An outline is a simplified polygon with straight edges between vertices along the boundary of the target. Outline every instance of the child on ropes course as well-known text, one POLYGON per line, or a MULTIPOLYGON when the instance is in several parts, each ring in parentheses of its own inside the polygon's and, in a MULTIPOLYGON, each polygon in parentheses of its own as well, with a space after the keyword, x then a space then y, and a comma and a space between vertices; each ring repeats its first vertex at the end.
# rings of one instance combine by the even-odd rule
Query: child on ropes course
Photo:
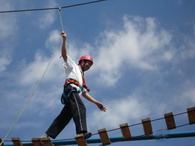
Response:
POLYGON ((97 105, 100 110, 105 112, 106 110, 105 106, 100 102, 95 99, 88 93, 91 90, 87 87, 84 76, 84 72, 90 69, 90 68, 93 64, 93 58, 89 56, 82 56, 80 59, 78 64, 75 63, 67 54, 66 41, 67 35, 66 33, 62 31, 61 35, 63 39, 61 53, 63 58, 65 62, 65 65, 67 77, 65 82, 64 87, 63 93, 61 97, 61 101, 64 105, 64 106, 61 112, 56 118, 46 132, 44 137, 50 137, 54 139, 57 137, 57 136, 64 128, 69 122, 72 118, 73 118, 75 125, 77 134, 83 134, 86 139, 90 137, 91 137, 92 134, 87 130, 86 115, 86 109, 84 104, 81 99, 80 95, 81 95, 91 102, 97 105))

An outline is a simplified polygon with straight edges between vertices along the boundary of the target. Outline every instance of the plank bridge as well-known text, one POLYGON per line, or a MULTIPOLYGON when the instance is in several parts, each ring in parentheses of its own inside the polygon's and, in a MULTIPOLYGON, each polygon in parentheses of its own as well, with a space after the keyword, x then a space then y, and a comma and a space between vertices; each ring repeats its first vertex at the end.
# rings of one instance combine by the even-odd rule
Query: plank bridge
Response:
POLYGON ((33 138, 29 141, 23 141, 19 138, 14 136, 11 140, 7 140, 3 141, 0 139, 1 146, 50 146, 57 145, 55 146, 62 145, 71 145, 86 146, 89 144, 95 143, 99 143, 102 145, 108 145, 115 142, 123 142, 141 140, 162 139, 178 138, 191 137, 195 137, 195 131, 193 132, 186 132, 167 134, 163 134, 153 135, 153 133, 152 122, 155 121, 164 119, 166 126, 167 130, 176 129, 177 127, 181 127, 182 125, 178 126, 176 125, 174 117, 179 115, 186 114, 188 115, 188 123, 182 126, 194 124, 195 122, 195 107, 192 107, 187 109, 187 111, 182 113, 173 115, 173 113, 166 113, 163 118, 156 119, 154 120, 150 120, 150 118, 143 119, 141 123, 132 125, 128 125, 128 123, 120 124, 118 129, 122 130, 121 131, 122 136, 120 137, 109 137, 107 133, 114 130, 107 131, 104 127, 103 129, 99 129, 97 134, 99 135, 99 138, 93 138, 93 137, 86 140, 83 135, 84 134, 79 134, 75 137, 70 139, 56 140, 51 140, 48 138, 33 138), (131 132, 130 127, 135 126, 140 124, 143 126, 144 135, 138 136, 132 136, 131 132))

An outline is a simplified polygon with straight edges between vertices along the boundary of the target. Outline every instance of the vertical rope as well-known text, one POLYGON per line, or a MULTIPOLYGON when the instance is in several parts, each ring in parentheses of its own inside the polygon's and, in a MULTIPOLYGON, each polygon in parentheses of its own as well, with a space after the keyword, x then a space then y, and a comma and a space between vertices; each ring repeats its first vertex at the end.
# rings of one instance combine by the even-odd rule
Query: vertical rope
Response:
POLYGON ((58 8, 60 22, 62 31, 64 31, 63 22, 62 18, 61 7, 59 7, 59 10, 58 8))

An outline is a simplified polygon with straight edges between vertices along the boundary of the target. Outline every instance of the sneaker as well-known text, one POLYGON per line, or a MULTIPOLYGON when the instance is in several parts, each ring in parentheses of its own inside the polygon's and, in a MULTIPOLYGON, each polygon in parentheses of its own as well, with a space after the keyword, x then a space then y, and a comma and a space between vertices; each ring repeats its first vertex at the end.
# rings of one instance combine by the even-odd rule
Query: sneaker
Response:
POLYGON ((40 137, 42 138, 50 138, 46 133, 42 136, 40 137))
POLYGON ((87 133, 83 133, 85 139, 87 139, 91 137, 92 135, 92 133, 90 132, 85 132, 87 133))

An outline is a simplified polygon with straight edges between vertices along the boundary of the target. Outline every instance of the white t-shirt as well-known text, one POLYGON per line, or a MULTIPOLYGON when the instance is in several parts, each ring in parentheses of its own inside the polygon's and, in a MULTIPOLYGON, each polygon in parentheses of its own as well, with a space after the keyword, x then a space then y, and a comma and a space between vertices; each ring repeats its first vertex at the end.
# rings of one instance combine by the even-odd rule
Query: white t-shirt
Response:
MULTIPOLYGON (((79 82, 80 86, 82 87, 83 83, 81 70, 80 69, 78 65, 67 55, 67 62, 64 63, 64 66, 67 77, 68 78, 66 79, 71 78, 79 82)), ((77 86, 73 84, 70 85, 74 87, 79 91, 80 89, 83 93, 83 90, 86 91, 86 89, 82 88, 80 88, 77 86)))

